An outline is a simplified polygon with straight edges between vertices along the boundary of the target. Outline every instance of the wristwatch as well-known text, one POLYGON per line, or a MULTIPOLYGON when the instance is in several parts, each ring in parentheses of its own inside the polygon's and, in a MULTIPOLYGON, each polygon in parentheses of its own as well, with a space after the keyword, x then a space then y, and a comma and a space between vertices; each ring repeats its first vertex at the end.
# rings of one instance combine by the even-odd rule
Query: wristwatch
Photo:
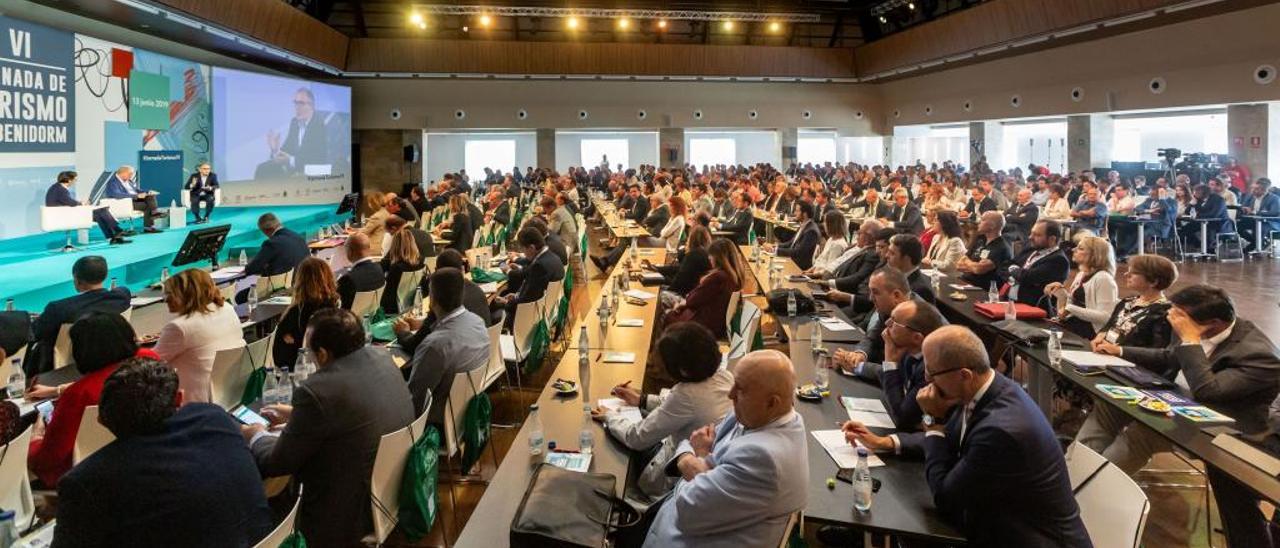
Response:
POLYGON ((928 414, 924 414, 922 417, 922 421, 925 427, 930 427, 936 425, 936 419, 932 416, 928 414))

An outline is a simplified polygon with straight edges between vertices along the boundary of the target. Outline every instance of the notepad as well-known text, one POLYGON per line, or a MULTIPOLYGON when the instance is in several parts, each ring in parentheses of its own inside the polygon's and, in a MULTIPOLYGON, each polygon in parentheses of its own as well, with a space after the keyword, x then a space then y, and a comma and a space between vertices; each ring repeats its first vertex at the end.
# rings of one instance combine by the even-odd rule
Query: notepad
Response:
POLYGON ((290 296, 276 296, 261 302, 258 304, 267 305, 282 305, 286 306, 291 304, 292 300, 290 296))
POLYGON ((130 305, 133 307, 138 307, 145 306, 165 300, 163 296, 158 296, 156 297, 135 297, 131 298, 130 305))
POLYGON ((498 290, 498 286, 497 282, 486 282, 488 283, 478 284, 479 286, 486 295, 494 293, 498 290))
POLYGON ((588 471, 592 458, 592 454, 574 453, 550 452, 546 454, 545 462, 553 466, 572 471, 584 473, 588 471))
POLYGON ((1203 406, 1179 406, 1172 408, 1174 413, 1194 422, 1215 422, 1226 423, 1235 422, 1233 418, 1203 406))
POLYGON ((239 275, 244 272, 244 267, 238 266, 231 266, 217 269, 210 274, 213 279, 221 279, 230 278, 239 275))
POLYGON ((850 419, 863 424, 868 427, 885 428, 891 429, 896 427, 882 402, 878 399, 866 398, 842 397, 840 399, 842 405, 846 410, 850 419))
POLYGON ((833 332, 848 331, 853 331, 857 329, 856 327, 837 318, 823 318, 818 321, 826 329, 833 332))
POLYGON ((616 325, 620 327, 643 327, 644 323, 644 319, 640 319, 620 319, 616 321, 616 325))
POLYGON ((647 300, 657 296, 653 293, 652 293, 637 289, 632 289, 623 293, 624 296, 638 299, 647 300))
POLYGON ((963 291, 979 290, 980 288, 972 285, 966 284, 956 284, 948 284, 951 288, 956 290, 963 291))
POLYGON ((635 359, 635 352, 604 352, 602 356, 602 362, 607 363, 633 363, 635 359))
MULTIPOLYGON (((836 463, 839 468, 856 468, 858 459, 856 446, 850 444, 845 440, 844 433, 840 430, 816 430, 811 433, 827 453, 836 463)), ((868 456, 868 467, 875 467, 884 466, 884 462, 872 452, 868 456)))
POLYGON ((636 422, 642 421, 643 417, 638 407, 627 405, 624 401, 619 398, 603 398, 597 401, 597 406, 599 407, 618 414, 629 421, 636 422))
POLYGON ((1134 367, 1133 363, 1123 359, 1123 358, 1096 353, 1090 351, 1062 350, 1062 359, 1079 367, 1134 367))

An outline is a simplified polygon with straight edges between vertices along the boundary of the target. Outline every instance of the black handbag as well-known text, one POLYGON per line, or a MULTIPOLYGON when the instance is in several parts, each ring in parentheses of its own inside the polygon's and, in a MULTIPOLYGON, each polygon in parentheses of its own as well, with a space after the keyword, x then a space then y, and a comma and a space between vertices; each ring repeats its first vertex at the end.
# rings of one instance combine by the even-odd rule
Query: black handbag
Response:
POLYGON ((603 547, 611 530, 630 526, 639 520, 639 513, 625 501, 615 495, 616 478, 613 474, 583 473, 566 470, 544 463, 536 468, 511 524, 510 543, 513 547, 603 547))
POLYGON ((769 310, 769 312, 775 315, 786 315, 788 311, 787 305, 789 293, 794 292, 796 303, 796 316, 806 316, 814 314, 817 310, 815 301, 808 295, 798 289, 777 289, 769 292, 766 298, 769 310))

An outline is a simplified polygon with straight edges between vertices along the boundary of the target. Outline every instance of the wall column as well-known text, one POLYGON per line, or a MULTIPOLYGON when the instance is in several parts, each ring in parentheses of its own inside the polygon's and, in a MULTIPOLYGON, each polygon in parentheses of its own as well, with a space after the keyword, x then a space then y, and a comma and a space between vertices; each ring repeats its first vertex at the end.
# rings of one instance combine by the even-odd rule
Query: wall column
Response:
POLYGON ((1114 119, 1108 114, 1067 116, 1067 171, 1079 173, 1096 168, 1109 169, 1113 160, 1112 151, 1114 140, 1114 119))
POLYGON ((779 149, 779 155, 782 165, 777 168, 785 171, 788 166, 796 163, 798 155, 798 128, 777 128, 777 138, 779 149))
POLYGON ((665 128, 659 128, 659 166, 671 169, 683 168, 686 161, 686 157, 684 148, 685 128, 665 128))
POLYGON ((536 163, 538 168, 556 169, 556 130, 553 128, 540 128, 536 130, 536 163))
POLYGON ((1015 167, 1002 165, 1003 151, 1003 131, 1002 124, 995 122, 978 121, 969 123, 969 165, 976 165, 984 156, 988 165, 993 171, 1015 167))
POLYGON ((1253 179, 1269 176, 1271 165, 1280 165, 1280 107, 1273 104, 1249 104, 1227 106, 1229 149, 1230 155, 1247 168, 1253 179))

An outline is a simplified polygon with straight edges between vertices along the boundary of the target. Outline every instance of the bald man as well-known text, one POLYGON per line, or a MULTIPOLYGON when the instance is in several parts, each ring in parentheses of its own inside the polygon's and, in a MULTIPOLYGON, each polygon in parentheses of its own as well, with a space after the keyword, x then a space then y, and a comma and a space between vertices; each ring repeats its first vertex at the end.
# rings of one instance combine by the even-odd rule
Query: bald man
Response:
POLYGON ((1020 239, 1026 239, 1039 218, 1039 208, 1033 201, 1032 191, 1028 188, 1021 188, 1016 195, 1016 201, 1007 211, 1005 218, 1005 227, 1004 232, 1013 234, 1020 239))
POLYGON ((356 293, 376 290, 385 286, 385 275, 379 263, 375 261, 372 255, 369 237, 363 233, 358 232, 351 235, 346 242, 344 250, 351 265, 345 274, 337 279, 337 288, 341 301, 342 308, 350 310, 356 293))
POLYGON ((781 541, 789 515, 804 508, 809 474, 805 425, 801 417, 792 409, 796 379, 792 364, 786 355, 772 349, 748 353, 737 365, 734 384, 729 395, 735 409, 716 427, 711 425, 695 431, 688 441, 681 442, 667 468, 669 474, 678 473, 682 478, 659 508, 643 544, 647 548, 716 547, 737 548, 748 546, 775 545, 781 541))
POLYGON ((910 444, 920 443, 926 462, 926 478, 939 513, 963 530, 972 546, 1026 546, 1091 547, 1072 491, 1062 449, 1044 415, 1017 383, 992 370, 983 342, 965 326, 946 326, 935 331, 923 341, 926 385, 915 395, 923 416, 924 433, 900 436, 904 453, 910 444))
POLYGON ((988 211, 981 214, 976 235, 970 246, 966 256, 957 261, 956 267, 964 281, 985 290, 994 281, 998 287, 1003 281, 1000 275, 1007 267, 1013 257, 1012 245, 1002 235, 1005 219, 998 211, 988 211))

